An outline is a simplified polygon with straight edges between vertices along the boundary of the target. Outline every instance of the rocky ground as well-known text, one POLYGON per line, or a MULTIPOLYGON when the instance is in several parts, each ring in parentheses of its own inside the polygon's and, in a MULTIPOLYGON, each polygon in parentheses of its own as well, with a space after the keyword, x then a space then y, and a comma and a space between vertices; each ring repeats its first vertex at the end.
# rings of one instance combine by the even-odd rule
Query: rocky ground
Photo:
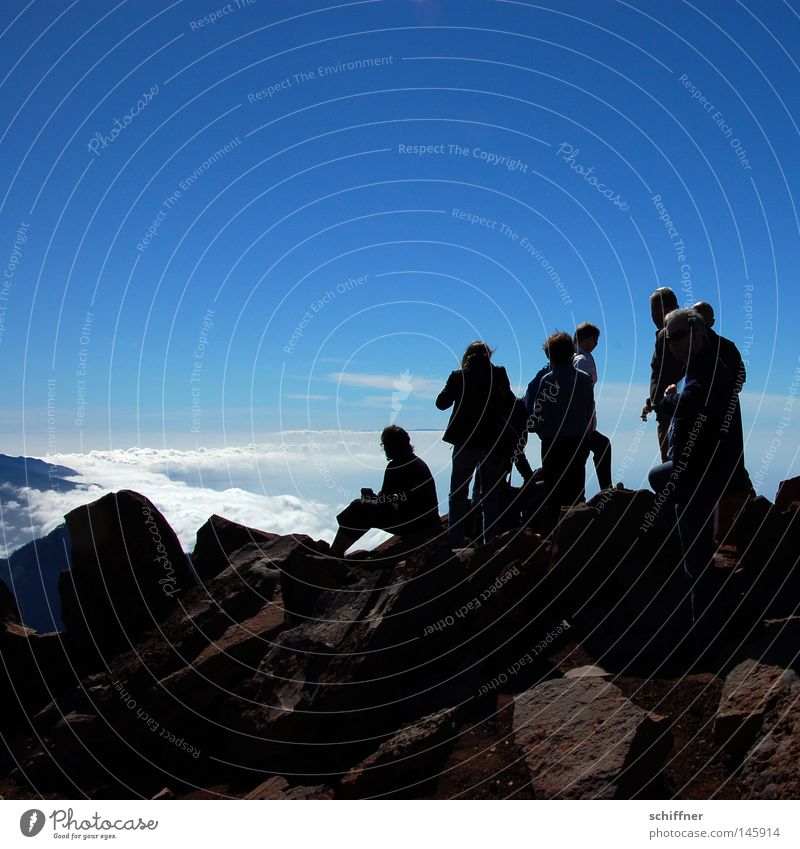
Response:
POLYGON ((553 533, 543 537, 526 528, 509 531, 490 544, 452 553, 443 541, 392 540, 375 551, 332 559, 327 544, 302 535, 276 536, 213 516, 200 531, 190 564, 171 529, 153 504, 137 493, 122 491, 67 514, 72 566, 59 580, 63 633, 40 634, 22 625, 15 596, 0 583, 0 733, 0 795, 6 798, 561 798, 796 798, 800 795, 799 534, 800 480, 784 482, 775 504, 754 498, 740 511, 715 561, 723 625, 717 643, 701 654, 688 639, 686 583, 659 522, 648 523, 653 494, 614 489, 563 513, 553 533))

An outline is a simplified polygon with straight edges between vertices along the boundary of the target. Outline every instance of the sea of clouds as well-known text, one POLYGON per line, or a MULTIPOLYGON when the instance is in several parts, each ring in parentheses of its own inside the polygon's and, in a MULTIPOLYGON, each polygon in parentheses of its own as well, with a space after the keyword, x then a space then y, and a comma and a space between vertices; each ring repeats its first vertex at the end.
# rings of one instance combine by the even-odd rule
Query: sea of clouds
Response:
MULTIPOLYGON (((279 533, 300 532, 331 541, 336 531, 336 514, 360 494, 361 487, 380 488, 386 461, 380 448, 379 431, 319 431, 297 430, 273 434, 259 444, 183 450, 168 448, 135 448, 47 455, 48 462, 73 468, 78 489, 13 487, 0 481, 0 557, 55 528, 69 510, 116 490, 131 489, 144 494, 162 511, 188 552, 193 548, 197 529, 214 513, 256 528, 279 533)), ((643 388, 609 384, 598 395, 599 428, 613 439, 612 467, 614 480, 633 488, 647 486, 647 471, 659 461, 653 417, 646 425, 639 420, 643 388)), ((799 445, 797 425, 775 437, 787 399, 776 396, 744 395, 743 402, 748 465, 758 491, 773 499, 778 481, 797 472, 799 445)), ((412 431, 417 453, 429 464, 435 479, 442 513, 446 513, 452 448, 441 441, 441 431, 412 431)), ((539 439, 532 435, 526 452, 533 467, 539 465, 539 439)), ((368 549, 388 537, 382 531, 372 531, 361 543, 368 549)), ((591 461, 587 466, 587 496, 598 490, 591 461)))

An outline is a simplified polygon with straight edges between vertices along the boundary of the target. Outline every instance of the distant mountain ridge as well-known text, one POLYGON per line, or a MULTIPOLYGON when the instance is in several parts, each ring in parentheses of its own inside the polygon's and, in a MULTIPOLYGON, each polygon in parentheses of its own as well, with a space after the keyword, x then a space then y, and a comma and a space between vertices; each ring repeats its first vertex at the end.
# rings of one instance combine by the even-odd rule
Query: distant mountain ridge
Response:
POLYGON ((12 457, 8 455, 0 454, 0 486, 9 485, 15 487, 27 487, 43 491, 49 490, 66 491, 80 488, 84 485, 64 479, 69 476, 78 476, 78 472, 65 466, 51 464, 44 460, 22 456, 12 457))

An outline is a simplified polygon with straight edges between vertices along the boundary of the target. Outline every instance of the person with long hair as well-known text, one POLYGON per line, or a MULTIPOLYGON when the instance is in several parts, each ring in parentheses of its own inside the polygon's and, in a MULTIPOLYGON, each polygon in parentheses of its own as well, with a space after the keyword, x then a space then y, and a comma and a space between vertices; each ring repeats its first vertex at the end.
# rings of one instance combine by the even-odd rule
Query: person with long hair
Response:
POLYGON ((502 437, 516 401, 505 369, 490 362, 494 351, 484 342, 475 340, 465 350, 459 370, 452 371, 435 402, 440 411, 453 407, 443 440, 453 445, 451 482, 449 497, 449 542, 452 548, 462 548, 465 542, 465 521, 470 508, 468 492, 474 474, 477 480, 475 489, 482 539, 486 543, 496 531, 501 508, 499 486, 504 473, 502 437))

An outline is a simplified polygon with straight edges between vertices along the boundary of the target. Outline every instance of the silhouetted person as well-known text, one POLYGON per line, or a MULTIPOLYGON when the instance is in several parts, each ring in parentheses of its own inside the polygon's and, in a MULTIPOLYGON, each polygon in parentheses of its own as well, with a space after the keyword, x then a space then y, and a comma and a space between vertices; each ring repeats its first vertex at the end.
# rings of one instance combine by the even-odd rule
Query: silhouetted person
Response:
MULTIPOLYGON (((593 387, 597 382, 597 370, 593 355, 599 341, 600 331, 598 327, 585 321, 576 329, 574 338, 575 350, 573 361, 575 368, 588 374, 592 381, 593 387)), ((612 484, 611 461, 611 444, 608 438, 597 430, 596 411, 592 423, 592 430, 588 443, 589 452, 592 454, 600 488, 605 489, 611 488, 612 484)))
POLYGON ((710 606, 718 587, 715 581, 713 527, 714 510, 727 482, 731 461, 726 434, 723 429, 725 413, 735 392, 734 380, 723 360, 717 358, 710 344, 702 317, 694 309, 677 309, 666 316, 665 336, 671 352, 685 367, 684 390, 679 394, 674 383, 666 388, 663 404, 671 409, 670 459, 651 470, 649 478, 668 525, 677 524, 685 572, 690 583, 694 631, 701 647, 708 645, 715 635, 715 624, 710 606))
POLYGON ((542 445, 542 468, 548 511, 552 520, 562 505, 571 505, 583 499, 585 480, 585 464, 588 457, 588 440, 591 434, 594 414, 594 397, 592 379, 584 372, 576 369, 573 364, 574 344, 571 336, 564 332, 555 332, 542 345, 551 368, 546 374, 539 373, 530 384, 526 398, 533 399, 529 419, 529 428, 539 435, 542 445))
POLYGON ((715 323, 714 309, 708 302, 701 301, 692 306, 703 318, 712 351, 723 360, 735 382, 735 396, 725 414, 723 428, 727 431, 729 443, 729 453, 735 464, 729 471, 729 481, 726 490, 731 493, 754 493, 751 480, 745 466, 743 428, 739 395, 747 378, 746 369, 740 353, 734 342, 717 334, 712 328, 715 323))
POLYGON ((533 471, 524 451, 528 437, 526 408, 523 399, 515 398, 511 410, 511 415, 501 438, 500 453, 505 474, 510 474, 513 468, 517 469, 524 482, 528 482, 533 476, 533 471))
POLYGON ((370 529, 378 528, 396 535, 414 534, 435 536, 442 528, 438 512, 438 502, 434 480, 426 463, 414 454, 409 435, 403 428, 393 425, 382 430, 381 443, 388 461, 381 490, 376 494, 370 489, 362 489, 362 498, 354 501, 337 516, 339 527, 331 549, 331 555, 341 556, 370 529))
POLYGON ((672 355, 665 342, 664 323, 666 314, 678 308, 678 303, 674 292, 665 286, 655 290, 650 297, 650 305, 651 317, 657 329, 655 347, 651 362, 650 394, 642 411, 642 420, 646 421, 650 412, 655 412, 657 423, 657 432, 662 461, 667 461, 668 435, 672 412, 671 406, 663 404, 664 391, 670 384, 676 384, 684 377, 685 366, 672 355))
POLYGON ((505 368, 491 364, 492 349, 483 342, 476 341, 467 346, 460 369, 451 373, 436 401, 437 408, 443 410, 454 407, 442 440, 453 445, 451 484, 449 496, 449 541, 452 548, 463 548, 465 539, 464 521, 469 510, 469 486, 474 473, 476 477, 476 493, 479 500, 483 542, 487 542, 494 531, 501 507, 499 485, 504 473, 505 461, 503 457, 502 436, 506 429, 515 400, 505 368))

